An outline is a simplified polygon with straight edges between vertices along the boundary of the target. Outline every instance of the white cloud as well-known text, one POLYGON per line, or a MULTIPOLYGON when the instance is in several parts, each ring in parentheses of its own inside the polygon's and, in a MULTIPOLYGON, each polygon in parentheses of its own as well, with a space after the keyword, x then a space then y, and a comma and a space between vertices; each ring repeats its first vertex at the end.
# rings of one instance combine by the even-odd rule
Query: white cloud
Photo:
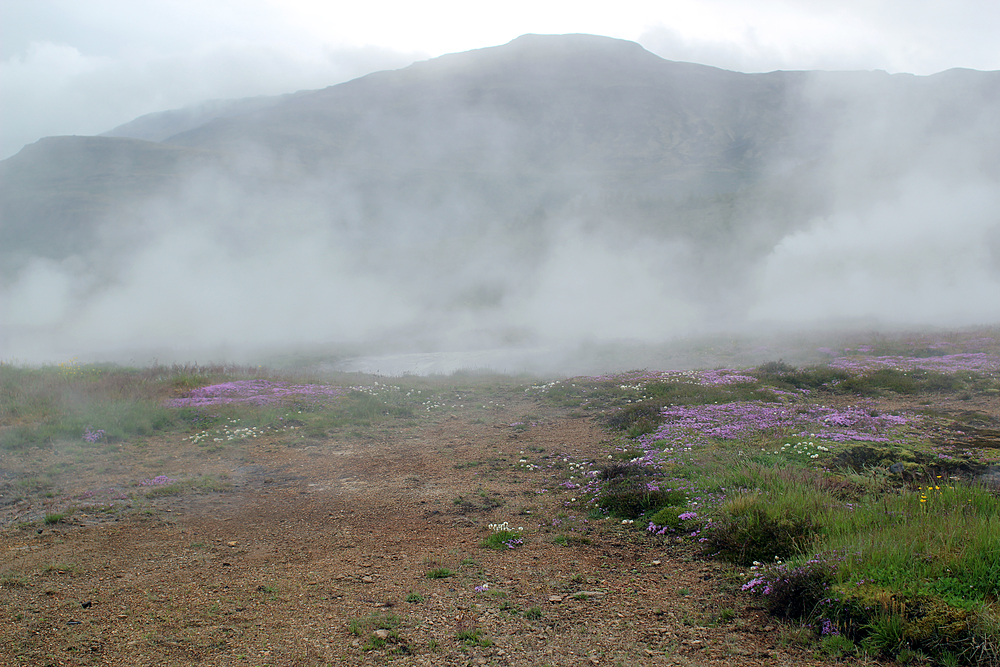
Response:
POLYGON ((833 70, 876 69, 925 75, 956 67, 990 70, 1000 68, 1000 57, 993 45, 995 28, 1000 17, 1000 4, 986 0, 912 3, 901 0, 846 0, 835 3, 814 1, 762 0, 750 4, 739 0, 689 0, 669 4, 687 19, 678 21, 655 13, 638 41, 651 51, 667 59, 688 61, 746 72, 815 69, 833 70))

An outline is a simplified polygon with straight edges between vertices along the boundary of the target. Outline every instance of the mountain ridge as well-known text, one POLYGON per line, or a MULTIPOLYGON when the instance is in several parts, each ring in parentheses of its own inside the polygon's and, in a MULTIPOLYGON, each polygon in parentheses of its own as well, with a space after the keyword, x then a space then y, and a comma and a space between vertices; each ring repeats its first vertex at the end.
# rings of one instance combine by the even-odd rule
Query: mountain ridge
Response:
POLYGON ((408 298, 426 313, 488 313, 521 299, 534 281, 553 280, 549 261, 582 237, 589 244, 580 257, 605 257, 599 246, 664 248, 689 298, 738 313, 767 259, 832 215, 862 216, 891 206, 923 180, 947 190, 967 181, 995 189, 1000 183, 1000 72, 951 70, 926 77, 875 71, 845 72, 785 71, 751 74, 664 60, 631 42, 587 35, 526 35, 504 45, 444 56, 324 88, 268 98, 209 103, 188 112, 138 119, 95 138, 49 137, 0 162, 0 282, 12 282, 35 261, 74 262, 97 267, 128 239, 157 239, 170 234, 206 235, 226 253, 290 233, 329 244, 331 258, 347 247, 349 275, 373 275, 373 266, 390 266, 387 290, 426 288, 408 298), (144 133, 161 141, 109 136, 114 133, 144 133), (524 274, 515 281, 503 272, 511 265, 524 274))

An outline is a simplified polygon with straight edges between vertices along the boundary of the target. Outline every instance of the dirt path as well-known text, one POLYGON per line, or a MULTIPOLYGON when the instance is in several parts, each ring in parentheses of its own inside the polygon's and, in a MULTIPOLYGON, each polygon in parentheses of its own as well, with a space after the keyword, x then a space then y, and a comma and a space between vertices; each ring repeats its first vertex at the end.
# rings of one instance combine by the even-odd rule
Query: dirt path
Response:
POLYGON ((11 528, 0 534, 3 585, 0 589, 0 665, 319 665, 336 664, 465 665, 824 665, 796 641, 796 630, 767 619, 723 566, 696 558, 690 545, 657 543, 632 526, 580 516, 570 489, 556 484, 574 464, 607 458, 607 434, 587 419, 570 417, 522 399, 493 410, 456 409, 412 423, 319 441, 276 435, 242 443, 208 459, 180 439, 148 443, 142 452, 123 452, 121 470, 79 477, 78 486, 114 485, 116 476, 134 476, 159 465, 181 474, 225 471, 234 485, 230 492, 156 497, 126 515, 82 510, 54 526, 11 528), (525 544, 498 552, 481 547, 490 522, 524 527, 525 544), (511 427, 523 414, 541 411, 537 423, 511 427), (428 578, 428 573, 444 567, 451 576, 428 578))

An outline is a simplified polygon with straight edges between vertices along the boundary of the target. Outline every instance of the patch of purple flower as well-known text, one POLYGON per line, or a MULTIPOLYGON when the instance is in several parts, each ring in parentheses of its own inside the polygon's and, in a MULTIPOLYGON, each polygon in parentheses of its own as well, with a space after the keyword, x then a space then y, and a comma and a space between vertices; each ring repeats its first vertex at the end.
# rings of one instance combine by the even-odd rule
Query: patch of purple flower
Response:
POLYGON ((981 373, 1000 371, 1000 356, 983 353, 964 353, 922 358, 922 357, 886 356, 860 358, 841 357, 830 362, 829 367, 861 374, 882 369, 892 369, 901 371, 924 370, 948 374, 963 371, 981 373))
POLYGON ((164 475, 160 475, 151 479, 144 479, 139 482, 139 486, 165 486, 176 482, 177 480, 164 475))
POLYGON ((889 442, 886 432, 895 427, 907 424, 911 419, 907 417, 876 413, 862 406, 851 406, 839 409, 813 405, 790 406, 786 404, 771 404, 756 402, 734 402, 732 403, 666 407, 660 412, 666 421, 653 433, 640 436, 638 441, 645 448, 691 444, 692 438, 699 439, 715 438, 727 440, 746 438, 759 433, 769 433, 777 436, 794 435, 827 439, 839 442, 850 441, 889 442))
POLYGON ((95 443, 103 439, 107 433, 102 429, 93 430, 91 426, 86 426, 83 438, 86 441, 90 443, 95 443))
POLYGON ((213 405, 239 403, 257 405, 273 404, 289 398, 312 400, 320 400, 342 396, 348 392, 348 388, 314 384, 295 384, 288 382, 261 380, 242 380, 207 386, 192 390, 187 396, 167 401, 168 407, 196 407, 213 405))
MULTIPOLYGON (((803 617, 811 614, 824 599, 829 599, 828 592, 840 559, 835 554, 831 557, 815 556, 801 565, 792 566, 779 562, 764 567, 763 571, 742 586, 742 590, 765 596, 770 613, 791 618, 803 617)), ((755 563, 754 569, 759 568, 763 564, 755 563)))

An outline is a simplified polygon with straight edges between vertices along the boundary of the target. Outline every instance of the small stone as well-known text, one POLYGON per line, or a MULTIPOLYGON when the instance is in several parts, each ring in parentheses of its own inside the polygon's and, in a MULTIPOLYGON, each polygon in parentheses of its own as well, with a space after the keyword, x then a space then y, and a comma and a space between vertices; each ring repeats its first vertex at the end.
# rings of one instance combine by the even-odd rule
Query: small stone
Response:
POLYGON ((368 575, 366 575, 361 578, 361 582, 368 583, 372 583, 374 582, 374 578, 368 575))
POLYGON ((550 596, 549 597, 549 602, 552 603, 559 603, 563 601, 564 597, 565 596, 556 595, 552 595, 550 596))
POLYGON ((389 631, 385 629, 377 629, 374 633, 375 636, 380 639, 385 640, 389 637, 389 631))
POLYGON ((236 547, 238 543, 239 542, 233 541, 229 541, 228 543, 227 541, 227 546, 232 547, 236 547))
POLYGON ((661 565, 661 561, 659 560, 653 560, 652 563, 652 565, 657 566, 661 565))

